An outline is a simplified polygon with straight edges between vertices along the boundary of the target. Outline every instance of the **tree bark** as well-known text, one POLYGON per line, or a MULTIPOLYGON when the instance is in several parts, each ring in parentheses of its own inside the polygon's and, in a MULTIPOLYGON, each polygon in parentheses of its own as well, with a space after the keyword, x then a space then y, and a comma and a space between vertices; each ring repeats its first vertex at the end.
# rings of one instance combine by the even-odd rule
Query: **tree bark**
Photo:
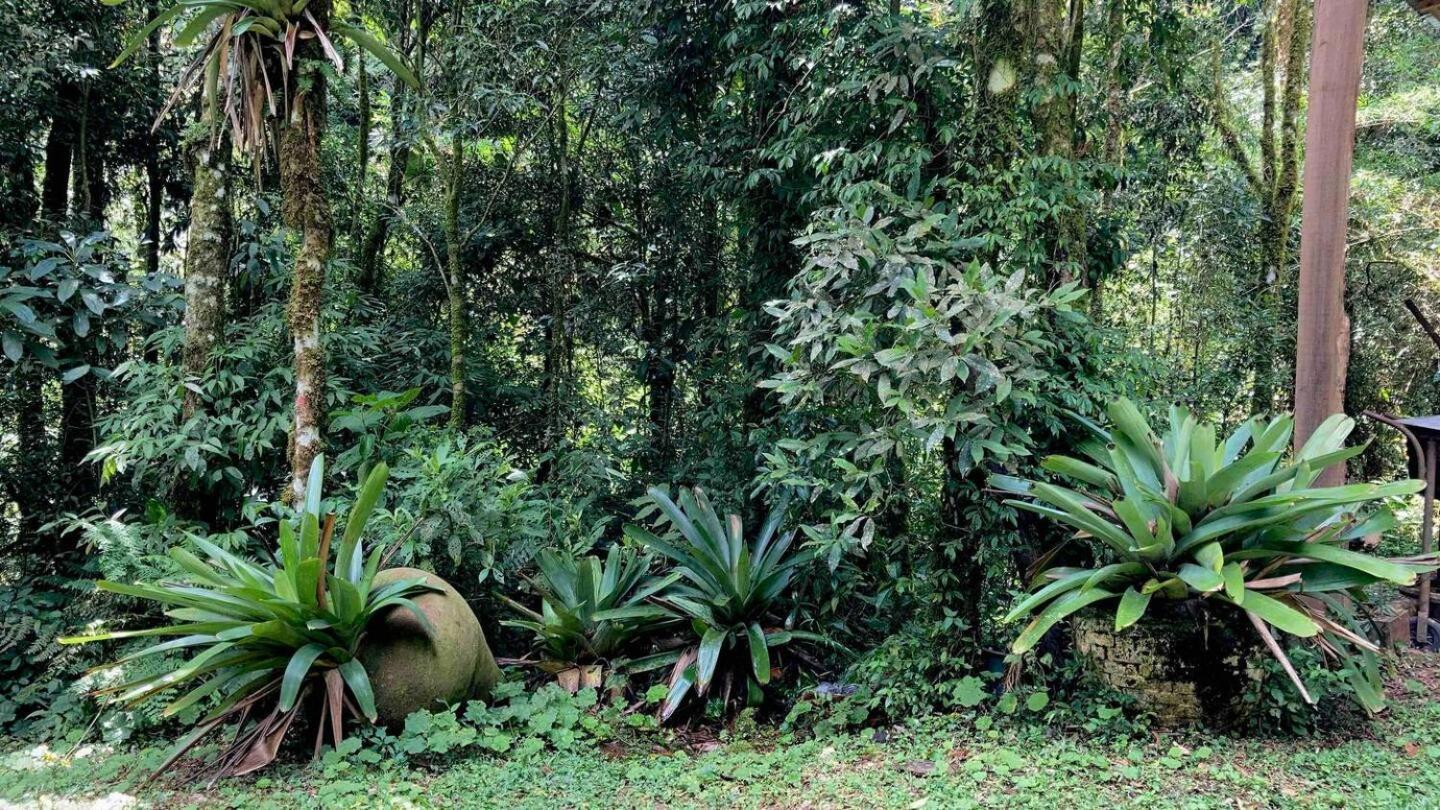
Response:
POLYGON ((450 166, 447 173, 445 223, 447 295, 451 358, 450 369, 452 399, 449 426, 455 429, 463 428, 467 420, 467 395, 466 386, 467 364, 466 352, 468 343, 469 329, 462 265, 462 248, 459 220, 459 206, 461 187, 463 180, 463 142, 457 137, 453 146, 450 166))
MULTIPOLYGON (((225 315, 225 282, 228 268, 231 237, 231 214, 228 183, 228 142, 222 133, 214 137, 207 131, 196 148, 187 248, 184 267, 185 289, 184 339, 182 362, 187 381, 200 381, 208 375, 212 353, 222 333, 225 315)), ((201 410, 201 396, 187 386, 182 411, 187 420, 201 410)))
MULTIPOLYGON (((1349 320, 1344 310, 1345 260, 1350 175, 1353 162, 1356 108, 1364 53, 1363 45, 1367 10, 1365 3, 1317 3, 1310 71, 1310 90, 1300 250, 1299 304, 1295 388, 1295 447, 1300 448, 1323 419, 1342 410, 1349 351, 1349 320)), ((1346 470, 1338 465, 1321 474, 1320 485, 1343 484, 1346 470)))
MULTIPOLYGON (((570 322, 575 261, 573 238, 573 212, 576 190, 571 165, 570 122, 568 117, 567 88, 562 86, 559 91, 552 138, 552 160, 558 185, 558 202, 553 223, 553 256, 547 267, 547 317, 544 391, 545 423, 542 450, 549 451, 559 446, 568 432, 569 401, 571 388, 573 345, 570 322)), ((549 464, 543 467, 541 478, 548 476, 549 464)))
POLYGON ((1293 0, 1280 0, 1275 5, 1262 42, 1261 75, 1263 85, 1260 186, 1257 190, 1263 214, 1258 231, 1260 266, 1257 280, 1260 316, 1257 320, 1252 361, 1255 379, 1251 409, 1258 414, 1275 409, 1280 387, 1279 367, 1288 366, 1275 331, 1283 316, 1281 294, 1290 257, 1291 219, 1298 194, 1299 158, 1297 144, 1299 106, 1310 27, 1306 4, 1293 0), (1279 69, 1281 43, 1285 43, 1283 89, 1279 69))
POLYGON ((20 538, 37 538, 49 512, 46 496, 52 461, 46 427, 48 423, 43 389, 48 373, 33 358, 25 357, 15 368, 11 383, 15 391, 16 471, 13 494, 18 513, 18 534, 20 538))
POLYGON ((402 119, 407 93, 404 83, 398 80, 392 102, 392 117, 394 121, 394 141, 386 176, 385 197, 366 236, 360 250, 358 283, 362 290, 373 292, 378 290, 382 280, 384 253, 390 230, 396 217, 396 212, 405 202, 405 175, 411 152, 410 146, 403 138, 403 126, 402 119))
MULTIPOLYGON (((146 213, 143 237, 143 252, 146 272, 151 276, 159 272, 161 221, 163 210, 164 180, 160 158, 160 140, 153 128, 147 138, 147 147, 144 159, 144 169, 146 181, 146 213)), ((149 61, 149 80, 152 84, 152 93, 162 94, 159 71, 159 42, 160 32, 157 28, 149 37, 147 43, 147 54, 149 61)), ((157 12, 155 0, 147 3, 147 17, 153 19, 157 12)), ((159 113, 158 103, 154 112, 159 113)))
MULTIPOLYGON (((326 83, 324 71, 312 66, 322 56, 313 40, 301 43, 301 52, 297 55, 306 84, 292 96, 289 116, 282 129, 279 153, 284 218, 289 227, 300 232, 300 242, 296 255, 287 316, 292 340, 295 387, 294 420, 290 438, 291 482, 287 493, 295 504, 303 501, 309 468, 323 449, 323 423, 325 415, 325 357, 321 337, 321 320, 326 267, 332 252, 333 236, 329 202, 324 186, 320 149, 326 120, 325 103, 326 83)), ((307 7, 320 26, 327 24, 330 10, 328 0, 318 0, 307 7)))

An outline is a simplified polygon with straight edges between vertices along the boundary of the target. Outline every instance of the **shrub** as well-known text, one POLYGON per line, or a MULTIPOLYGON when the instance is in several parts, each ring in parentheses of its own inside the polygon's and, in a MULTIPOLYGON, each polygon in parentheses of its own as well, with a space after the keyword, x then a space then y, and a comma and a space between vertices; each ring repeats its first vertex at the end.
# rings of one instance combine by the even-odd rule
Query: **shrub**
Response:
POLYGON ((1421 481, 1324 487, 1313 486, 1322 471, 1359 453, 1363 447, 1342 448, 1354 422, 1340 414, 1327 420, 1287 462, 1284 458, 1293 430, 1292 417, 1248 420, 1221 442, 1216 427, 1177 407, 1171 410, 1169 429, 1158 438, 1131 401, 1121 399, 1108 408, 1114 431, 1085 422, 1098 440, 1080 445, 1093 463, 1064 456, 1049 456, 1041 466, 1078 482, 1079 490, 996 475, 989 480, 997 489, 1024 497, 1006 503, 1047 516, 1073 528, 1096 547, 1106 564, 1090 567, 1051 567, 1035 578, 1036 589, 1011 610, 1007 620, 1038 613, 1013 642, 1014 653, 1029 651, 1053 625, 1072 614, 1101 602, 1116 601, 1115 626, 1118 631, 1142 619, 1152 600, 1198 599, 1231 607, 1246 616, 1308 703, 1314 702, 1270 628, 1310 640, 1342 670, 1357 700, 1372 712, 1384 706, 1375 644, 1368 640, 1345 595, 1358 600, 1364 587, 1379 582, 1406 584, 1435 567, 1427 561, 1382 558, 1345 549, 1347 542, 1394 527, 1394 518, 1380 501, 1420 490, 1421 481))

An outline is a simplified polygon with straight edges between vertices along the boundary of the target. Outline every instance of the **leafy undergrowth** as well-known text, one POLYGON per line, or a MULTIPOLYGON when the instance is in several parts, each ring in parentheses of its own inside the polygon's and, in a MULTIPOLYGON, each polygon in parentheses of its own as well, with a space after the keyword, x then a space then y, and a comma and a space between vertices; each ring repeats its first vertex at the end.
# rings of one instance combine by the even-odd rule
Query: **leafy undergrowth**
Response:
POLYGON ((1432 698, 1440 684, 1440 659, 1409 655, 1389 685, 1393 703, 1388 713, 1366 727, 1338 736, 1272 740, 1238 739, 1194 733, 1102 738, 1060 733, 1033 720, 978 729, 973 719, 935 718, 904 728, 795 741, 772 732, 726 732, 716 739, 700 735, 650 734, 564 747, 514 746, 502 757, 468 747, 464 756, 440 756, 408 761, 372 755, 327 756, 320 764, 285 763, 255 778, 232 779, 204 792, 183 772, 168 773, 147 787, 143 777, 163 759, 163 750, 113 751, 83 748, 68 758, 37 749, 16 750, 0 759, 0 801, 43 806, 192 806, 252 808, 413 806, 535 808, 564 807, 896 807, 900 808, 1165 806, 1170 807, 1440 807, 1440 703, 1432 698))

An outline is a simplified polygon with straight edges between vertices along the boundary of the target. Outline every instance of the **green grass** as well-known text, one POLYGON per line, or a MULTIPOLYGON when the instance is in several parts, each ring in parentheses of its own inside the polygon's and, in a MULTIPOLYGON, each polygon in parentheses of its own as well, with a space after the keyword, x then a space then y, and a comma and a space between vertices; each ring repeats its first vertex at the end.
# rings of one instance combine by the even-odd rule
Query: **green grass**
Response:
POLYGON ((1033 721, 979 731, 971 718, 937 718, 889 733, 883 744, 858 733, 792 743, 769 732, 685 748, 675 737, 643 736, 624 746, 614 743, 502 759, 480 754, 409 763, 362 764, 332 757, 322 764, 284 763, 257 777, 231 780, 204 792, 182 772, 167 774, 151 787, 140 787, 144 776, 164 756, 160 748, 118 752, 83 748, 68 760, 37 749, 20 749, 0 758, 0 800, 43 806, 93 800, 110 807, 133 798, 140 806, 257 808, 415 806, 506 808, 601 807, 860 807, 872 808, 1057 807, 1440 807, 1440 704, 1432 700, 1440 664, 1412 659, 1392 685, 1393 706, 1385 716, 1341 736, 1271 740, 1235 739, 1194 733, 1103 739, 1049 729, 1033 721))

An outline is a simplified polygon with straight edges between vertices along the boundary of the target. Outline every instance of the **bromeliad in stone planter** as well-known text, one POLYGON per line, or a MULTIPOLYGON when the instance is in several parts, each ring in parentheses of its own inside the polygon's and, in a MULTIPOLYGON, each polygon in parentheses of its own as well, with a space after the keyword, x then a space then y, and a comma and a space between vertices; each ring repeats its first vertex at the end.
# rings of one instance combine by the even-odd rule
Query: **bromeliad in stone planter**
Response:
POLYGON ((1133 403, 1122 399, 1108 407, 1113 431, 1081 419, 1095 437, 1079 445, 1089 461, 1054 455, 1041 466, 1076 482, 1074 488, 998 475, 990 478, 992 487, 1019 497, 1005 502, 1050 517, 1070 527, 1096 550, 1094 567, 1052 567, 1035 577, 1034 590, 1009 613, 1007 621, 1034 615, 1011 646, 1014 653, 1028 652, 1056 623, 1073 616, 1077 650, 1111 686, 1129 690, 1164 719, 1188 721, 1230 712, 1262 646, 1277 659, 1307 702, 1314 702, 1274 631, 1310 641, 1343 673, 1358 702, 1372 712, 1384 707, 1376 646, 1355 614, 1364 588, 1379 581, 1405 585, 1435 566, 1432 558, 1386 559, 1347 548, 1354 540, 1391 529, 1396 524, 1383 499, 1417 493, 1421 481, 1313 487, 1322 471, 1359 453, 1364 447, 1343 447, 1354 421, 1338 414, 1321 425, 1297 453, 1288 453, 1294 420, 1252 418, 1223 440, 1214 425, 1174 407, 1164 437, 1157 437, 1133 403))

